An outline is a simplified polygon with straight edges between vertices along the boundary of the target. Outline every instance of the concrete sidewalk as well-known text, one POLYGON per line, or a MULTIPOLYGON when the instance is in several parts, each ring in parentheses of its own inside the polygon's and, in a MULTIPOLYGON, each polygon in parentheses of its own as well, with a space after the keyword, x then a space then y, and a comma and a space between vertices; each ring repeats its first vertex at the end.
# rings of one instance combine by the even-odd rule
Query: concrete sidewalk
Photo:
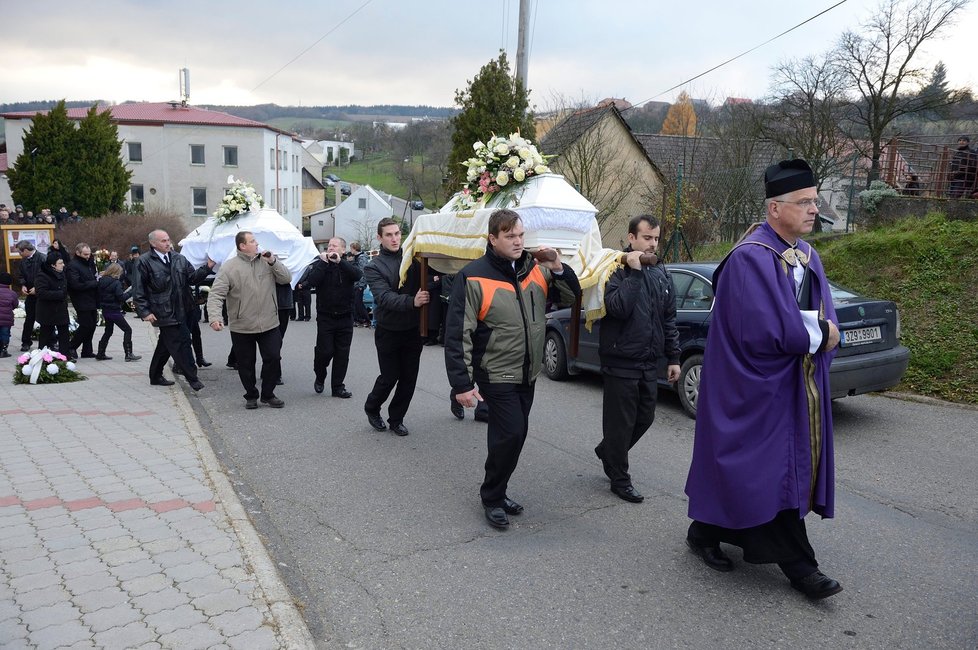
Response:
POLYGON ((312 648, 312 637, 214 455, 191 408, 182 378, 174 387, 149 386, 147 369, 156 338, 150 327, 130 317, 138 362, 124 363, 118 329, 110 344, 110 361, 80 360, 77 368, 90 379, 67 384, 13 385, 12 376, 19 350, 19 321, 11 335, 12 358, 0 361, 0 644, 4 648, 312 648))

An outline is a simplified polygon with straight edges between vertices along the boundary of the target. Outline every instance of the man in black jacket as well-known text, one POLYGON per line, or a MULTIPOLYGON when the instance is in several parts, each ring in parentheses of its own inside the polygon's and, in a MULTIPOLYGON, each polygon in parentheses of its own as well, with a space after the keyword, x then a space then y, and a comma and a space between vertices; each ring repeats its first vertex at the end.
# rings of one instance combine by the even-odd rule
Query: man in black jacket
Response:
POLYGON ((663 356, 668 362, 668 381, 677 382, 680 372, 676 306, 670 278, 661 262, 643 266, 640 259, 643 254, 656 252, 661 230, 656 219, 649 215, 640 215, 630 220, 625 266, 613 273, 605 290, 606 314, 600 322, 599 353, 604 384, 603 407, 603 440, 594 450, 611 482, 611 491, 623 500, 639 504, 645 498, 633 488, 628 469, 628 453, 653 423, 656 407, 658 363, 663 356))
POLYGON ((21 336, 22 342, 21 351, 25 352, 30 350, 32 346, 32 337, 35 320, 37 300, 34 284, 36 276, 40 273, 45 262, 44 255, 37 252, 32 242, 24 240, 17 243, 16 247, 21 257, 19 269, 21 288, 21 293, 24 298, 25 310, 25 318, 21 336))
POLYGON ((331 394, 335 397, 350 398, 353 394, 345 388, 345 381, 353 335, 353 308, 354 286, 363 274, 356 265, 342 256, 346 246, 346 241, 339 237, 329 239, 327 250, 312 265, 304 281, 304 286, 317 288, 317 337, 314 353, 315 393, 323 393, 328 366, 332 363, 331 394))
POLYGON ((164 378, 163 371, 167 360, 172 357, 193 390, 200 390, 205 386, 199 381, 192 348, 191 335, 187 322, 187 314, 194 302, 190 287, 201 282, 208 274, 215 262, 208 259, 207 264, 195 270, 186 258, 172 250, 169 236, 165 231, 155 230, 148 235, 151 250, 141 256, 137 262, 133 295, 137 315, 143 320, 151 323, 158 328, 158 340, 149 368, 150 385, 170 386, 173 382, 164 378))
POLYGON ((404 286, 400 287, 400 268, 402 259, 400 227, 393 218, 385 218, 378 223, 377 236, 381 246, 380 253, 364 268, 364 274, 375 300, 374 314, 376 321, 375 339, 380 373, 364 405, 369 422, 378 432, 388 429, 380 414, 380 408, 394 390, 394 395, 388 407, 388 422, 393 433, 404 437, 410 433, 403 422, 415 389, 423 344, 419 329, 419 313, 421 307, 429 302, 429 292, 421 289, 419 263, 412 262, 404 286))
POLYGON ((93 337, 97 327, 98 291, 97 273, 90 246, 85 243, 78 243, 75 248, 75 254, 65 270, 69 296, 75 309, 78 326, 70 342, 70 350, 66 353, 69 358, 76 358, 78 347, 81 347, 81 358, 95 358, 93 347, 93 337))

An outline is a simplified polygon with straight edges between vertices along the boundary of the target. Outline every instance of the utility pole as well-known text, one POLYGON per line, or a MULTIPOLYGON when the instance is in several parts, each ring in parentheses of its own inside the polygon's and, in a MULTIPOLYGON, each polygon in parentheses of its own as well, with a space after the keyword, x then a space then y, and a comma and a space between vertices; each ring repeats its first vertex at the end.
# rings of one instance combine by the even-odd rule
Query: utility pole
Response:
POLYGON ((530 0, 520 0, 518 38, 516 68, 516 76, 525 92, 528 88, 527 77, 527 68, 528 50, 527 52, 528 25, 530 5, 530 0))

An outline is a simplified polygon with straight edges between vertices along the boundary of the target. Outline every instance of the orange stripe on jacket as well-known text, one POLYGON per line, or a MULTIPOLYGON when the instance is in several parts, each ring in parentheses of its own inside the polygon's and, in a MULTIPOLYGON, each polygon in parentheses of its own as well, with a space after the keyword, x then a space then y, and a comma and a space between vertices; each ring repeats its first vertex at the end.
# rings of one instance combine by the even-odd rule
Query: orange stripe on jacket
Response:
POLYGON ((542 288, 545 297, 548 292, 548 288, 547 283, 541 271, 539 266, 534 266, 526 278, 522 281, 521 285, 524 290, 528 287, 531 282, 535 282, 542 288))
POLYGON ((478 320, 483 321, 487 315, 492 303, 496 290, 503 290, 514 291, 512 284, 505 281, 499 281, 486 278, 477 277, 471 279, 477 282, 482 290, 482 301, 478 316, 478 320))

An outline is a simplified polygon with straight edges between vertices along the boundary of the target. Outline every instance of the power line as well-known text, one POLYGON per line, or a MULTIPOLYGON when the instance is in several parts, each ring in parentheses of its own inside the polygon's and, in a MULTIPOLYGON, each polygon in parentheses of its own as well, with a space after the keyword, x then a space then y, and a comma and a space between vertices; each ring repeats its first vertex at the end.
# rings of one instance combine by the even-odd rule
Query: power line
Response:
POLYGON ((766 45, 793 31, 845 3, 848 0, 840 0, 840 1, 815 15, 803 21, 758 45, 747 50, 697 75, 636 104, 620 112, 624 112, 642 105, 658 97, 683 86, 720 68, 766 45))
POLYGON ((250 91, 253 92, 269 81, 317 45, 328 36, 334 32, 373 1, 374 0, 366 0, 363 4, 351 13, 318 39, 257 85, 250 91))

